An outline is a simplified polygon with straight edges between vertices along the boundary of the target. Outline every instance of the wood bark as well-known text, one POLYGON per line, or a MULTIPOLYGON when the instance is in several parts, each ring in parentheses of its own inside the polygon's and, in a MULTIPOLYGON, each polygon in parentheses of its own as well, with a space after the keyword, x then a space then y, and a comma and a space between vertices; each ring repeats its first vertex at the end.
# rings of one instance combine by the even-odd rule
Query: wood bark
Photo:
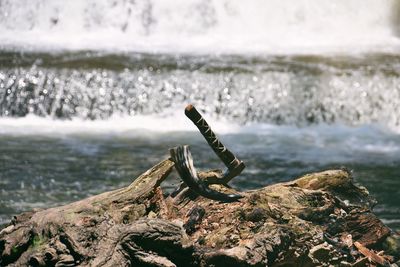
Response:
MULTIPOLYGON (((160 186, 175 167, 171 160, 164 160, 143 174, 127 187, 95 196, 63 206, 37 211, 27 212, 13 218, 10 225, 0 231, 0 266, 168 266, 364 266, 391 265, 400 258, 399 237, 381 222, 371 211, 374 202, 365 188, 354 185, 351 175, 347 170, 332 170, 306 175, 290 182, 271 185, 260 189, 242 192, 243 198, 236 202, 224 203, 200 197, 183 185, 173 194, 165 197, 160 186)), ((220 173, 211 171, 198 174, 203 179, 216 179, 220 173)), ((213 189, 226 193, 238 193, 233 189, 220 185, 212 185, 213 189)))

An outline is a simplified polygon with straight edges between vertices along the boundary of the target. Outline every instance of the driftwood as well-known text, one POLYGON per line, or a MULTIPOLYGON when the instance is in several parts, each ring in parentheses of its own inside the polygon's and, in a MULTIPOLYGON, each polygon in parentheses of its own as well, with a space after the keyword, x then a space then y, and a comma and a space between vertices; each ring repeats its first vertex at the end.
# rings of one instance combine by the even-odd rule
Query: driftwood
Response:
POLYGON ((196 173, 188 145, 170 149, 171 158, 160 163, 140 176, 128 187, 94 196, 71 204, 46 210, 24 213, 14 218, 9 226, 0 231, 0 265, 31 266, 188 266, 372 266, 379 265, 388 266, 400 258, 399 237, 393 233, 371 212, 373 202, 365 188, 354 186, 350 172, 343 170, 333 170, 307 175, 291 182, 272 185, 256 190, 239 193, 225 185, 245 168, 244 163, 237 158, 219 141, 206 122, 192 105, 188 105, 184 113, 193 121, 216 154, 227 167, 227 172, 215 171, 196 173), (184 183, 172 194, 165 197, 160 186, 175 167, 184 183))
MULTIPOLYGON (((94 196, 68 205, 44 210, 24 213, 14 218, 9 226, 0 231, 0 266, 73 266, 78 265, 89 266, 367 266, 384 265, 388 266, 399 259, 399 238, 371 212, 372 201, 365 188, 354 186, 350 173, 345 170, 333 170, 307 175, 291 182, 276 184, 256 190, 240 193, 243 197, 236 202, 224 203, 204 198, 183 186, 174 195, 164 196, 160 185, 174 169, 174 163, 168 158, 141 175, 128 187, 94 196)), ((212 189, 231 194, 237 194, 236 190, 220 185, 211 185, 212 189)), ((212 171, 198 174, 201 179, 210 179, 220 174, 212 171)))

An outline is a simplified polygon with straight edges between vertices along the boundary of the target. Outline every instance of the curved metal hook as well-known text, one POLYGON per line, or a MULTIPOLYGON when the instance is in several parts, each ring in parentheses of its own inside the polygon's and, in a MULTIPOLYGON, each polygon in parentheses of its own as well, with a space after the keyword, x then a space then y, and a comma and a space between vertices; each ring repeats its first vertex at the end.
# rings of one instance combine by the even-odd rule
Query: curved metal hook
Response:
POLYGON ((236 194, 225 194, 212 189, 207 186, 202 180, 198 178, 196 170, 193 164, 193 159, 188 145, 183 145, 185 146, 180 146, 170 149, 170 153, 171 157, 175 164, 175 167, 179 174, 181 178, 189 188, 198 194, 204 197, 214 200, 226 202, 231 202, 236 201, 243 196, 236 194))

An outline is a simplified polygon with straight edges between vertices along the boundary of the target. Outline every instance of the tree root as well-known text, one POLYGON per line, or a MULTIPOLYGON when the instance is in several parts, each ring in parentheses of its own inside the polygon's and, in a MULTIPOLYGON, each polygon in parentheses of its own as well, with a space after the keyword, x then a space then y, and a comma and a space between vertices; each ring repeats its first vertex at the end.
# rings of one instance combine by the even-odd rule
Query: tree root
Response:
MULTIPOLYGON (((349 172, 342 170, 334 170, 307 175, 291 182, 276 184, 259 189, 240 193, 244 197, 236 202, 224 203, 204 198, 182 185, 175 193, 165 197, 159 185, 173 170, 174 163, 166 159, 143 174, 127 187, 98 195, 60 207, 25 213, 15 217, 8 226, 0 231, 0 266, 90 266, 281 266, 368 266, 378 263, 362 260, 367 252, 392 263, 400 258, 399 237, 383 224, 371 211, 374 202, 369 196, 365 188, 354 186, 349 172), (359 251, 354 243, 368 250, 359 251)), ((210 185, 211 189, 227 194, 238 194, 235 190, 222 185, 210 185)), ((220 172, 211 172, 198 174, 200 179, 216 179, 220 172)))

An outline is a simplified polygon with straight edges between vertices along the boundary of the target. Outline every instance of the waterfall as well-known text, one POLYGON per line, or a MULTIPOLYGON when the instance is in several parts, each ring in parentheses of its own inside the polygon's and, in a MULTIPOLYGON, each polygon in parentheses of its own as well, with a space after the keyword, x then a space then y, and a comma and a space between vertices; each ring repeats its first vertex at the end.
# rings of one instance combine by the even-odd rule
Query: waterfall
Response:
POLYGON ((336 1, 324 0, 254 0, 250 1, 232 0, 165 0, 161 1, 147 0, 69 0, 0 0, 0 46, 8 49, 19 48, 41 50, 57 49, 66 50, 100 50, 175 53, 248 53, 285 54, 341 52, 356 52, 374 50, 392 51, 400 46, 397 36, 399 30, 399 3, 395 0, 340 0, 336 1))
POLYGON ((341 123, 346 125, 381 124, 392 127, 400 125, 400 91, 399 25, 400 3, 396 0, 268 0, 162 0, 120 0, 0 0, 0 117, 23 117, 31 114, 54 119, 68 119, 99 120, 122 116, 173 114, 186 103, 192 102, 215 119, 226 119, 240 124, 257 123, 300 125, 341 123))

